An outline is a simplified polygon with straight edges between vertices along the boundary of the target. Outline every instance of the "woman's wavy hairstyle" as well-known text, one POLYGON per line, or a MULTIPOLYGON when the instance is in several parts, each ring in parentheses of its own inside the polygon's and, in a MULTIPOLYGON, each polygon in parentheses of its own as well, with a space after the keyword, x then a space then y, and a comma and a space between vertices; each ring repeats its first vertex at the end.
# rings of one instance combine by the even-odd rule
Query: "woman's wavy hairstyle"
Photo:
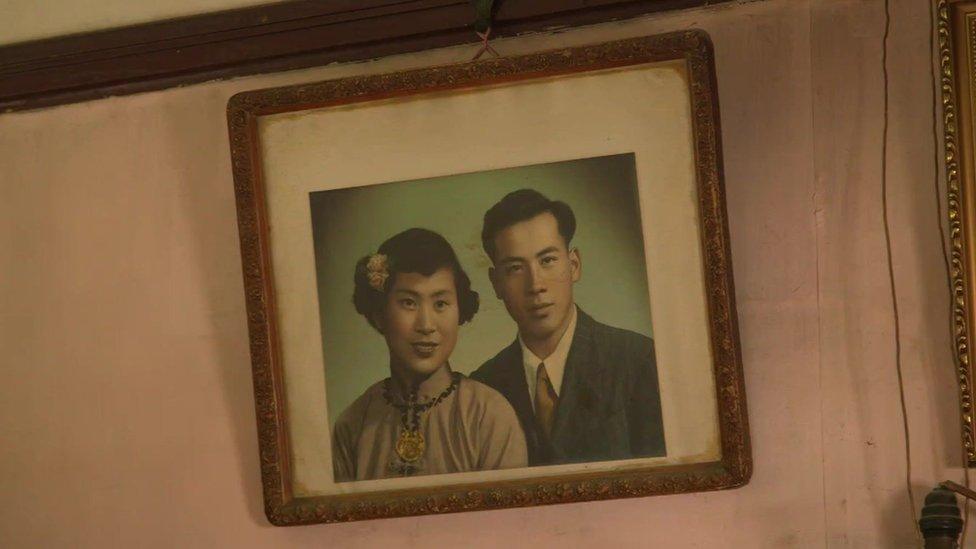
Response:
POLYGON ((479 294, 471 288, 470 279, 462 267, 453 249, 446 239, 436 232, 421 228, 411 228, 392 236, 380 245, 377 253, 386 256, 386 264, 389 275, 383 283, 381 291, 371 286, 367 266, 373 254, 362 257, 355 266, 353 302, 357 312, 363 315, 373 328, 379 329, 374 320, 377 315, 381 314, 387 302, 387 295, 393 286, 398 273, 417 273, 429 277, 442 268, 449 268, 453 272, 459 308, 459 324, 464 324, 472 319, 479 309, 479 294))

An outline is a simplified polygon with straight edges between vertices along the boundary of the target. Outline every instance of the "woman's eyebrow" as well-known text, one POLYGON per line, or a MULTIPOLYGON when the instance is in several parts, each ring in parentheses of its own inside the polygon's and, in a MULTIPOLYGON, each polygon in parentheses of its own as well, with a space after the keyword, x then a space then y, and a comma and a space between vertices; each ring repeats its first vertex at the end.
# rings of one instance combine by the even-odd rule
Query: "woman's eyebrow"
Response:
POLYGON ((401 288, 396 288, 398 289, 393 290, 393 293, 402 294, 407 294, 407 295, 419 297, 420 293, 413 290, 401 288))
MULTIPOLYGON (((400 288, 393 290, 393 294, 405 294, 414 297, 421 297, 425 295, 420 292, 409 289, 400 288)), ((451 295, 455 294, 455 291, 451 289, 446 288, 444 289, 437 290, 427 295, 432 297, 436 297, 444 295, 451 295)))
POLYGON ((438 297, 446 295, 452 295, 455 293, 453 290, 447 289, 443 289, 435 292, 430 295, 433 297, 438 297))

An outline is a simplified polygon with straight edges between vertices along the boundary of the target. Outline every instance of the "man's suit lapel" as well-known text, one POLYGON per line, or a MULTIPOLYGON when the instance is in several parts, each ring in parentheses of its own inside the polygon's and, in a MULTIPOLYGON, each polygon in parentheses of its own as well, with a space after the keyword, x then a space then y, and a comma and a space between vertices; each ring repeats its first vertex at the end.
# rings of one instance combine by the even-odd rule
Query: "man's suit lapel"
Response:
POLYGON ((595 338, 595 321, 577 307, 577 321, 572 343, 567 358, 549 445, 541 440, 525 376, 521 346, 517 339, 501 352, 498 382, 500 391, 508 397, 524 429, 530 456, 530 465, 565 462, 569 458, 577 454, 581 444, 592 443, 586 437, 599 427, 600 393, 604 379, 603 366, 597 358, 595 338))
POLYGON ((577 308, 577 325, 565 366, 551 438, 556 459, 566 454, 560 449, 567 449, 575 446, 574 437, 585 432, 586 423, 597 420, 595 414, 599 394, 596 387, 600 379, 600 365, 594 356, 593 319, 577 308))
POLYGON ((530 419, 534 417, 525 376, 520 345, 517 340, 503 351, 502 362, 504 366, 501 371, 501 379, 504 389, 502 393, 512 396, 511 403, 520 419, 530 419))
POLYGON ((517 339, 503 351, 500 362, 503 366, 500 370, 500 384, 499 391, 509 397, 509 401, 522 424, 530 454, 530 465, 542 458, 536 425, 535 415, 528 390, 523 363, 521 347, 517 339))

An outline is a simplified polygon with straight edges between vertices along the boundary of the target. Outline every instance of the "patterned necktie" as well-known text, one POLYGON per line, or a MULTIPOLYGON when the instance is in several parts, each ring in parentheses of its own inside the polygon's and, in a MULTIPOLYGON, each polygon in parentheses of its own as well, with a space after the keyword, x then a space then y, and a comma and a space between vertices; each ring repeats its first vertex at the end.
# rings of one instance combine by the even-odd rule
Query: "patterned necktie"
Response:
POLYGON ((547 373, 544 363, 540 363, 537 369, 535 395, 535 413, 538 424, 547 441, 550 438, 551 434, 555 410, 558 402, 558 396, 555 391, 547 373))

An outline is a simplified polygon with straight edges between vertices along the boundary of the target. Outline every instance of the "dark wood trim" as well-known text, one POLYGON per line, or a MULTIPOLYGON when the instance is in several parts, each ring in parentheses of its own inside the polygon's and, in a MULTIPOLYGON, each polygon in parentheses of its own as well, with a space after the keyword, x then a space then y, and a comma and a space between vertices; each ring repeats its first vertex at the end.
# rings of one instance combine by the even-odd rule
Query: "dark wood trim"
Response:
MULTIPOLYGON (((222 78, 310 67, 335 62, 347 62, 476 41, 472 28, 473 12, 469 0, 292 0, 286 2, 4 46, 0 47, 0 111, 16 111, 152 90, 222 78)), ((504 0, 500 3, 493 35, 500 36, 628 18, 654 12, 716 4, 729 0, 534 0, 527 2, 504 0)))

